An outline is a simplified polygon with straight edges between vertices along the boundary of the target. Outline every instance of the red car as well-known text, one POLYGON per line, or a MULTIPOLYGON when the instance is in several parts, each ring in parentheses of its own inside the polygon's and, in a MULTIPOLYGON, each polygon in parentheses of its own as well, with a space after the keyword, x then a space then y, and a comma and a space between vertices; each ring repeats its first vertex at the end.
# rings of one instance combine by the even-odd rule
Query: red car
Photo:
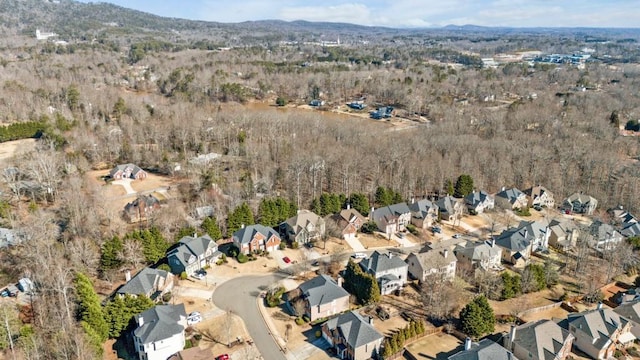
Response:
POLYGON ((290 258, 289 258, 285 256, 283 259, 284 262, 288 264, 291 262, 290 258))
POLYGON ((217 360, 229 360, 230 358, 228 354, 223 354, 218 356, 214 359, 217 360))

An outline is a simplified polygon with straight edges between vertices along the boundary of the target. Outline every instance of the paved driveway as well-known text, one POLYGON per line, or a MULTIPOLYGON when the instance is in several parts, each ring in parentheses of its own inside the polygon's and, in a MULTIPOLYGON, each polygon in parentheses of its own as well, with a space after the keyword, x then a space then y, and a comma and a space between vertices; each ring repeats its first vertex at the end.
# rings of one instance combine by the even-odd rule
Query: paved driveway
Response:
POLYGON ((131 183, 132 179, 119 179, 121 180, 116 180, 111 183, 114 185, 119 185, 123 186, 127 194, 128 195, 132 194, 136 194, 136 191, 132 188, 131 183))
POLYGON ((351 238, 353 239, 347 239, 345 240, 352 249, 356 252, 363 252, 366 250, 365 248, 360 241, 356 238, 351 238))
POLYGON ((392 234, 392 239, 399 243, 401 247, 412 247, 416 245, 415 243, 409 240, 406 236, 400 237, 395 234, 392 234))
POLYGON ((228 281, 218 286, 213 293, 213 301, 216 306, 224 310, 229 310, 242 318, 249 333, 264 359, 275 360, 287 360, 286 356, 282 352, 271 335, 269 330, 258 308, 256 300, 260 292, 264 290, 270 285, 287 277, 285 275, 275 274, 263 276, 249 276, 239 277, 228 281))

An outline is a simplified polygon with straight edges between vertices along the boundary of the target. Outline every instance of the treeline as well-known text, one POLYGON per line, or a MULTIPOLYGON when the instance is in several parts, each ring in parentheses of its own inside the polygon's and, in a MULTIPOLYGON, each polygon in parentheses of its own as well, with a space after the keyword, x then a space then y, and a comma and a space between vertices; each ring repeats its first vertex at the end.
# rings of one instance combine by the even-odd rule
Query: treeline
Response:
POLYGON ((40 138, 46 130, 48 126, 45 122, 37 121, 29 121, 25 122, 12 123, 6 126, 0 126, 0 142, 4 142, 22 139, 31 138, 40 138))

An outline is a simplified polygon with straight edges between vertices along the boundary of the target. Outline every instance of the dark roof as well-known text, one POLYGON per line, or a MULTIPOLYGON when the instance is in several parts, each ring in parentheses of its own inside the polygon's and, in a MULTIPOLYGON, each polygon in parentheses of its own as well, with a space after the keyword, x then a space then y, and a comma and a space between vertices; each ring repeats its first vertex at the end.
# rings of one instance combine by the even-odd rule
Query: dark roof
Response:
POLYGON ((490 196, 489 194, 483 191, 478 191, 480 192, 473 192, 467 195, 464 199, 466 204, 469 206, 475 207, 482 203, 486 201, 490 196))
POLYGON ((156 204, 159 205, 159 200, 154 196, 150 194, 146 195, 142 195, 138 197, 133 201, 129 203, 125 206, 125 211, 129 212, 136 211, 139 206, 142 205, 146 207, 152 207, 156 205, 156 204))
POLYGON ((612 309, 602 308, 568 315, 568 324, 574 327, 594 340, 593 346, 598 349, 606 347, 610 340, 610 337, 620 328, 626 325, 628 320, 616 313, 612 309))
POLYGON ((339 329, 341 335, 347 343, 354 349, 369 343, 382 339, 383 335, 378 332, 363 316, 354 311, 350 311, 330 320, 325 323, 329 330, 339 329))
POLYGON ((128 170, 126 169, 130 169, 131 173, 131 175, 135 177, 136 174, 144 170, 141 169, 141 168, 134 164, 128 163, 130 164, 121 164, 116 166, 110 171, 109 176, 112 177, 119 171, 123 171, 124 172, 128 170))
POLYGON ((437 213, 438 206, 429 200, 427 199, 422 199, 418 201, 410 204, 408 206, 411 211, 414 218, 421 219, 425 219, 430 209, 435 209, 437 213))
POLYGON ((531 353, 534 359, 539 360, 554 360, 568 338, 574 338, 568 331, 562 328, 554 322, 550 320, 543 319, 534 322, 530 322, 516 327, 515 337, 511 341, 531 353))
POLYGON ((139 338, 143 344, 146 344, 170 338, 171 337, 184 331, 184 325, 180 323, 186 318, 186 313, 184 304, 176 305, 158 305, 138 315, 136 319, 139 325, 141 317, 143 321, 142 326, 137 327, 134 331, 134 335, 139 338))
POLYGON ((455 204, 460 200, 456 198, 448 195, 448 196, 438 199, 437 204, 439 208, 440 212, 451 214, 455 212, 455 204))
POLYGON ((619 315, 632 321, 640 325, 640 299, 638 299, 633 301, 621 304, 620 306, 616 307, 613 311, 619 315))
POLYGON ((401 259, 397 256, 395 256, 390 253, 382 254, 378 251, 374 251, 371 256, 362 260, 359 264, 365 271, 369 271, 375 274, 393 269, 401 268, 409 266, 401 259))
POLYGON ((349 297, 349 293, 339 285, 337 283, 334 279, 326 275, 322 274, 301 284, 299 288, 306 299, 309 303, 310 306, 315 306, 325 304, 344 297, 349 297))
POLYGON ((511 189, 506 189, 501 191, 496 194, 496 197, 501 197, 506 199, 512 204, 514 204, 517 200, 519 198, 525 195, 523 192, 516 188, 509 188, 511 189))
POLYGON ((484 339, 477 343, 472 343, 470 349, 461 351, 448 357, 449 360, 518 360, 511 352, 493 341, 488 339, 484 339))
POLYGON ((262 234, 265 238, 267 240, 273 236, 275 236, 279 239, 280 237, 278 233, 272 228, 259 224, 246 226, 236 231, 233 235, 234 241, 238 240, 239 243, 244 244, 249 244, 254 237, 256 233, 262 234))
POLYGON ((168 252, 167 257, 172 256, 176 256, 181 262, 185 267, 189 262, 190 257, 194 255, 197 259, 201 255, 205 254, 207 249, 212 243, 215 244, 215 243, 208 234, 203 236, 194 238, 195 237, 187 236, 183 237, 179 242, 179 246, 168 252))
POLYGON ((169 275, 167 271, 146 267, 139 272, 128 282, 117 290, 118 295, 119 294, 145 295, 154 290, 158 281, 158 278, 162 278, 166 279, 169 275))
POLYGON ((403 214, 407 214, 411 213, 411 211, 406 203, 400 203, 391 205, 375 209, 373 214, 374 220, 379 220, 383 218, 389 222, 389 219, 393 219, 397 218, 403 214))

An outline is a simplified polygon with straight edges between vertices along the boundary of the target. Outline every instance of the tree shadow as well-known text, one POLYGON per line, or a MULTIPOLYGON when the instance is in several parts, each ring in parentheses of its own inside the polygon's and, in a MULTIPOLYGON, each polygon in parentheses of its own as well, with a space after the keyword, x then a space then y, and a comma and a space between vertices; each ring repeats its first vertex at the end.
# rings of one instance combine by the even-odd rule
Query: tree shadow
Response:
POLYGON ((134 345, 128 336, 124 335, 119 337, 113 345, 112 349, 117 355, 119 359, 128 360, 137 360, 138 356, 135 350, 134 345))

